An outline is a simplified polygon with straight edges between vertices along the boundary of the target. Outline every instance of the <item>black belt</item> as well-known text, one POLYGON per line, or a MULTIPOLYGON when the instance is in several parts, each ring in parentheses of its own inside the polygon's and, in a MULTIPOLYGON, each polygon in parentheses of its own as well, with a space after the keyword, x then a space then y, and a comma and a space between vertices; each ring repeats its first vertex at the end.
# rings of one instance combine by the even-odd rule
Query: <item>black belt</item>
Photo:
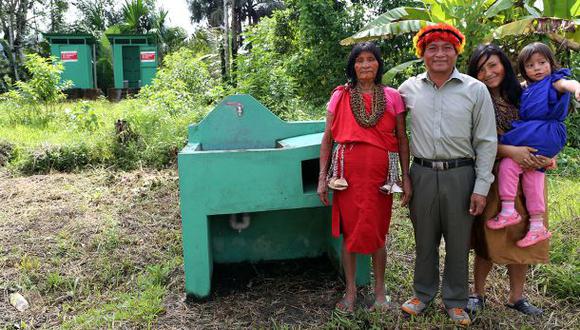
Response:
POLYGON ((474 160, 469 158, 465 158, 446 160, 430 160, 414 157, 414 163, 419 165, 437 170, 446 170, 464 166, 474 165, 474 160))

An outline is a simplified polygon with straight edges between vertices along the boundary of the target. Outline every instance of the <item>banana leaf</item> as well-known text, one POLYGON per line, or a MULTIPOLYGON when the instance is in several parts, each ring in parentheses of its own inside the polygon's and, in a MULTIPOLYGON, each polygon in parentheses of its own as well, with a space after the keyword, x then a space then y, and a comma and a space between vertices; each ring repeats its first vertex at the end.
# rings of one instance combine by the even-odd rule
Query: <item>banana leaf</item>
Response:
POLYGON ((580 16, 580 0, 578 0, 572 7, 570 11, 572 17, 576 17, 580 16))
POLYGON ((408 61, 398 65, 390 69, 386 72, 384 74, 382 80, 383 84, 389 85, 394 78, 397 74, 402 72, 408 68, 409 67, 418 63, 422 63, 424 61, 421 59, 417 59, 409 61, 408 61))
POLYGON ((567 19, 571 18, 579 14, 577 12, 580 0, 543 0, 544 7, 543 16, 551 17, 555 17, 567 19), (576 10, 574 14, 572 14, 572 9, 576 10))
POLYGON ((390 10, 379 16, 370 22, 354 35, 344 39, 339 43, 342 45, 350 45, 359 42, 372 40, 383 39, 393 36, 417 31, 422 27, 429 24, 435 24, 430 21, 431 17, 429 13, 426 9, 413 7, 399 7, 390 10))
POLYGON ((429 11, 423 8, 411 7, 399 7, 390 10, 380 15, 362 28, 361 27, 361 31, 380 25, 391 23, 396 21, 409 20, 431 20, 431 15, 430 17, 429 11))
POLYGON ((421 20, 405 20, 403 21, 393 22, 360 31, 353 35, 340 41, 340 45, 351 45, 359 42, 389 38, 390 37, 407 33, 416 32, 424 26, 434 24, 433 22, 421 20))
POLYGON ((500 12, 513 6, 513 1, 511 0, 498 0, 486 10, 485 14, 484 14, 486 18, 490 18, 495 16, 500 12))
POLYGON ((511 35, 520 35, 532 33, 546 34, 553 33, 563 34, 569 32, 573 32, 580 27, 574 21, 552 17, 542 17, 538 18, 528 18, 505 24, 495 29, 493 32, 495 38, 502 38, 511 35))
POLYGON ((525 3, 524 6, 528 13, 532 15, 533 17, 538 18, 542 16, 542 14, 538 9, 533 6, 529 4, 525 3))

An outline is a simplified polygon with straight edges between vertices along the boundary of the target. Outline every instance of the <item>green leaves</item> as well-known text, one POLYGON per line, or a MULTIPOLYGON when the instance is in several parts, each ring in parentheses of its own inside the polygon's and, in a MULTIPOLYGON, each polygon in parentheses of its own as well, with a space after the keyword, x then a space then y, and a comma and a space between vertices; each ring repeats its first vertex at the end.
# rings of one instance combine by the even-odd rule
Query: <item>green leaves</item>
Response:
POLYGON ((491 18, 495 16, 500 12, 507 9, 511 8, 513 5, 513 1, 511 0, 497 0, 489 7, 485 13, 485 17, 487 18, 491 18))
POLYGON ((418 31, 422 27, 429 24, 434 24, 431 20, 431 16, 426 9, 407 7, 400 7, 388 11, 375 19, 365 26, 358 32, 350 37, 344 39, 339 43, 342 45, 350 45, 359 42, 380 39, 385 39, 395 35, 418 31))
POLYGON ((404 21, 396 22, 374 27, 366 30, 361 31, 348 38, 344 39, 339 43, 342 45, 350 45, 359 42, 369 41, 370 40, 385 39, 393 36, 417 31, 424 26, 434 24, 433 22, 421 20, 408 20, 404 21))
POLYGON ((152 110, 157 111, 166 112, 172 115, 176 115, 190 108, 197 108, 211 103, 222 97, 222 90, 218 80, 210 75, 207 64, 197 57, 194 51, 184 47, 168 55, 164 59, 163 66, 157 73, 151 85, 143 87, 138 97, 147 102, 152 110))
POLYGON ((512 35, 520 35, 533 33, 544 34, 559 34, 561 35, 566 34, 567 37, 576 42, 580 42, 580 34, 574 32, 578 30, 577 25, 572 21, 559 18, 542 17, 538 18, 529 18, 509 23, 501 26, 494 30, 494 38, 501 38, 512 35))
POLYGON ((386 72, 385 72, 383 76, 382 82, 387 85, 391 85, 391 82, 395 77, 398 74, 405 71, 408 68, 418 63, 422 63, 424 61, 421 59, 416 59, 414 60, 408 61, 398 65, 390 69, 386 72))
POLYGON ((580 0, 543 0, 544 7, 543 16, 548 17, 556 17, 568 19, 579 15, 580 0))
POLYGON ((386 24, 398 21, 407 19, 426 20, 431 20, 431 16, 427 10, 422 8, 406 7, 399 7, 390 10, 379 16, 363 27, 361 30, 363 30, 377 26, 382 24, 386 24))

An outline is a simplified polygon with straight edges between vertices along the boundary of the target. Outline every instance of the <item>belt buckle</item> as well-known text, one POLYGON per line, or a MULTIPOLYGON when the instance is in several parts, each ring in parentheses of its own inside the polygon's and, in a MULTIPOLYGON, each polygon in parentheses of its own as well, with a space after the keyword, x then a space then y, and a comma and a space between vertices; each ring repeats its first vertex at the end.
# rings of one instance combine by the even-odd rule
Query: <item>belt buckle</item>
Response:
POLYGON ((439 170, 446 170, 448 167, 448 163, 444 161, 433 161, 432 164, 432 169, 439 170))

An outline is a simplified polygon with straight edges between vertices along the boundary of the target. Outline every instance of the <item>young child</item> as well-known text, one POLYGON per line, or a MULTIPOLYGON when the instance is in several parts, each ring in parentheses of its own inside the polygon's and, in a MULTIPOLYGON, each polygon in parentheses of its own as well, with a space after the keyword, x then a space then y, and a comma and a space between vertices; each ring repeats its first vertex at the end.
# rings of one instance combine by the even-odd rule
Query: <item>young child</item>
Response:
MULTIPOLYGON (((519 114, 520 119, 512 122, 512 128, 501 137, 500 143, 507 145, 526 146, 531 147, 537 150, 537 154, 551 158, 557 155, 566 144, 566 128, 563 122, 566 117, 570 100, 570 93, 574 93, 575 99, 580 100, 580 83, 574 80, 567 80, 562 78, 570 75, 570 69, 558 69, 554 56, 549 47, 542 43, 536 42, 523 48, 518 57, 518 64, 520 72, 525 79, 528 86, 522 93, 519 114)), ((530 216, 529 230, 524 237, 515 244, 520 247, 528 247, 551 237, 551 233, 544 227, 543 216, 546 208, 544 198, 544 170, 523 170, 520 165, 513 160, 506 157, 501 160, 498 173, 499 187, 499 194, 502 206, 501 211, 496 217, 486 220, 487 227, 491 229, 499 229, 519 223, 523 220, 514 207, 514 203, 520 175, 522 176, 522 186, 526 201, 526 207, 530 216)))

